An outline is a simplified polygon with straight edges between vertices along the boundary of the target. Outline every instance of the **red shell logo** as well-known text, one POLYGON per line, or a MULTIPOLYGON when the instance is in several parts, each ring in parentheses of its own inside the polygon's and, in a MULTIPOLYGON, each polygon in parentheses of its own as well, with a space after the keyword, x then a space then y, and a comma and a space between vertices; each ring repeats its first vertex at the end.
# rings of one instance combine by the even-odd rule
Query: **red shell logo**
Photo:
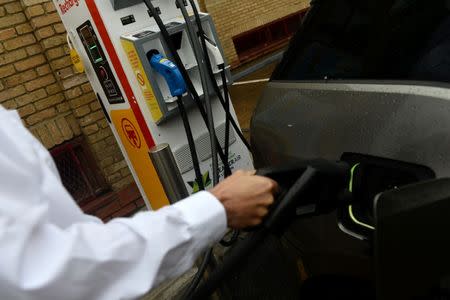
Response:
POLYGON ((141 148, 141 139, 136 128, 128 119, 124 118, 121 123, 123 132, 132 146, 136 148, 141 148))

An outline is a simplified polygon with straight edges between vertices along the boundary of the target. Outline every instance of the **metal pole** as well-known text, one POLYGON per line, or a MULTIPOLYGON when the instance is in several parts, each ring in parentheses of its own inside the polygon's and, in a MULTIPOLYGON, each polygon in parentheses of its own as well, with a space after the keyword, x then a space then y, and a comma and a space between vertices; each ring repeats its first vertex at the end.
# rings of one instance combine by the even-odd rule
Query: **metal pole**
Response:
POLYGON ((151 148, 149 154, 152 161, 168 198, 171 204, 172 204, 188 197, 189 195, 182 177, 176 162, 169 144, 164 143, 151 148))

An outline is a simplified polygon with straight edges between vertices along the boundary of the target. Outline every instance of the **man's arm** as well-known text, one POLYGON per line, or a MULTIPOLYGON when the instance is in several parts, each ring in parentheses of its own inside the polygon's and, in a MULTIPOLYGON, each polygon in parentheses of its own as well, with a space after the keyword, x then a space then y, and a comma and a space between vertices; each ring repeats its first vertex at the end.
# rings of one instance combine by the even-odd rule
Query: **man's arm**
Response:
POLYGON ((0 258, 0 287, 0 294, 15 299, 131 299, 140 296, 165 279, 181 274, 190 268, 197 257, 206 247, 220 238, 226 229, 226 216, 223 206, 209 193, 203 192, 170 207, 164 208, 156 212, 146 212, 129 219, 118 219, 106 224, 91 223, 75 224, 64 230, 45 222, 45 207, 35 207, 24 213, 23 220, 18 221, 0 217, 0 243, 2 247, 0 258))
POLYGON ((142 295, 162 281, 181 274, 190 268, 199 254, 212 243, 220 239, 226 228, 227 218, 233 227, 242 227, 258 224, 267 212, 267 206, 273 202, 272 191, 274 186, 266 179, 239 172, 213 190, 223 201, 223 205, 211 194, 207 192, 199 193, 172 206, 164 208, 156 212, 145 212, 129 219, 117 219, 107 224, 92 222, 74 224, 64 230, 47 222, 47 208, 45 204, 24 209, 23 215, 19 218, 0 217, 0 248, 0 295, 16 299, 97 299, 131 299, 142 295), (242 192, 246 186, 255 189, 242 192))

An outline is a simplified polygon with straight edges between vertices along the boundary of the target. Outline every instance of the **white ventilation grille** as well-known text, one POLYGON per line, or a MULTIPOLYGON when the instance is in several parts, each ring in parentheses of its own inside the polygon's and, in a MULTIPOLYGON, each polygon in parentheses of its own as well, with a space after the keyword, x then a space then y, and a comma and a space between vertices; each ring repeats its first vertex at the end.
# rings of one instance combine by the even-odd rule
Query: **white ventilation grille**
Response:
MULTIPOLYGON (((187 144, 182 146, 174 151, 174 155, 179 167, 182 174, 183 174, 193 169, 193 165, 192 158, 190 152, 189 146, 187 144)), ((211 151, 209 134, 205 133, 194 141, 196 146, 198 156, 200 161, 204 161, 208 160, 211 156, 211 151)), ((225 122, 216 128, 216 134, 220 144, 222 148, 224 148, 225 140, 225 122)), ((236 140, 234 129, 230 127, 230 134, 229 145, 231 146, 236 140)))

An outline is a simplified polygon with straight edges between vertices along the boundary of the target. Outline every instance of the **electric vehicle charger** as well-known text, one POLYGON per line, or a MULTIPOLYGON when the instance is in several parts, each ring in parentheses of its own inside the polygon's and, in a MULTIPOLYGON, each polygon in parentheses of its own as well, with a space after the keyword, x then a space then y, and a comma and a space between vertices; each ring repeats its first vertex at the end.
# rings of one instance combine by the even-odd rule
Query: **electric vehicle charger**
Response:
POLYGON ((187 113, 186 112, 182 97, 187 91, 185 82, 177 66, 172 62, 163 56, 156 50, 150 50, 147 54, 150 64, 154 70, 162 76, 165 80, 173 97, 177 97, 177 104, 185 129, 192 160, 197 182, 201 191, 205 189, 199 161, 193 136, 187 113))

